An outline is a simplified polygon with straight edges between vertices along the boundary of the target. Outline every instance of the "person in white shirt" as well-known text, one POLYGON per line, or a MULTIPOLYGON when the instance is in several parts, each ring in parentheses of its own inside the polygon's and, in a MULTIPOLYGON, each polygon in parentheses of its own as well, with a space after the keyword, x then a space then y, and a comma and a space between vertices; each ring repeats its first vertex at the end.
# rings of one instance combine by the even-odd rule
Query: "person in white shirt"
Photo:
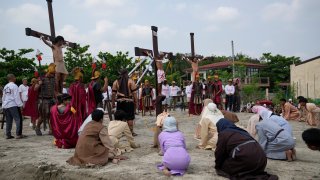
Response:
POLYGON ((189 108, 189 103, 191 98, 192 88, 192 83, 193 82, 189 81, 187 87, 186 85, 186 90, 187 100, 188 106, 189 108))
POLYGON ((231 111, 233 110, 233 99, 235 91, 235 89, 232 83, 232 79, 230 79, 229 78, 228 83, 225 87, 226 101, 225 105, 225 109, 231 111))
POLYGON ((172 81, 172 86, 170 86, 170 98, 172 99, 173 105, 173 111, 175 111, 176 103, 178 97, 178 93, 180 90, 181 92, 180 87, 176 86, 176 82, 174 81, 172 81))
POLYGON ((19 87, 19 96, 21 100, 23 103, 23 109, 25 106, 26 101, 27 103, 28 97, 28 92, 29 86, 26 84, 28 83, 27 78, 23 78, 22 80, 22 84, 19 87))
POLYGON ((63 86, 62 93, 64 94, 68 94, 68 89, 66 85, 66 82, 63 82, 63 86))
POLYGON ((16 131, 17 139, 20 139, 26 136, 22 135, 22 130, 23 126, 21 112, 20 107, 24 106, 23 105, 23 102, 21 100, 18 86, 15 84, 16 78, 13 74, 9 74, 8 73, 7 78, 9 82, 4 88, 3 90, 2 105, 6 119, 6 139, 10 139, 14 138, 11 134, 13 119, 15 120, 16 126, 16 131))
POLYGON ((167 112, 167 108, 170 103, 170 86, 168 84, 166 79, 165 79, 162 85, 162 90, 161 94, 166 97, 165 98, 162 102, 163 109, 166 113, 167 112))
POLYGON ((104 109, 105 109, 108 102, 110 103, 111 102, 112 94, 112 90, 111 86, 108 86, 107 90, 108 88, 108 90, 103 93, 103 97, 104 97, 103 101, 103 105, 104 109))

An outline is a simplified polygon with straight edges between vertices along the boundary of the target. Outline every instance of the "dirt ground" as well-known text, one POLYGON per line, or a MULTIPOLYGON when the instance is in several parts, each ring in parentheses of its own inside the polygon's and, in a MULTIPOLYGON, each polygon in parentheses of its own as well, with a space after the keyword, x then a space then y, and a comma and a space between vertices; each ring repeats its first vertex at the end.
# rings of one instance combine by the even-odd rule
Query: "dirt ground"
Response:
MULTIPOLYGON (((155 117, 145 116, 146 117, 137 116, 136 121, 135 129, 138 134, 136 140, 142 147, 129 153, 124 154, 131 159, 120 162, 118 166, 110 163, 104 167, 86 168, 80 168, 66 164, 66 160, 73 155, 75 149, 58 149, 53 144, 53 137, 48 135, 40 136, 36 136, 34 132, 29 126, 30 119, 25 119, 23 133, 29 137, 18 140, 14 139, 10 140, 5 140, 4 130, 0 130, 2 135, 0 138, 0 180, 18 179, 16 180, 43 179, 117 179, 169 179, 157 170, 156 165, 161 162, 161 156, 158 155, 156 149, 150 148, 153 140, 153 133, 151 129, 155 121, 155 117)), ((296 139, 297 161, 292 162, 269 160, 266 171, 272 174, 276 174, 282 179, 286 180, 293 179, 299 180, 320 179, 320 152, 309 150, 301 139, 301 132, 309 127, 305 123, 297 122, 290 122, 293 127, 293 132, 296 139)), ((183 112, 177 110, 171 114, 176 117, 179 122, 179 128, 184 134, 186 138, 187 147, 191 157, 191 162, 187 173, 182 177, 173 177, 177 179, 225 179, 216 175, 214 168, 214 155, 213 151, 200 150, 195 148, 198 142, 193 137, 194 129, 199 120, 199 116, 188 116, 187 111, 183 112)), ((245 126, 251 114, 243 113, 239 113, 240 125, 245 126)), ((14 136, 15 129, 15 125, 12 132, 14 136)))

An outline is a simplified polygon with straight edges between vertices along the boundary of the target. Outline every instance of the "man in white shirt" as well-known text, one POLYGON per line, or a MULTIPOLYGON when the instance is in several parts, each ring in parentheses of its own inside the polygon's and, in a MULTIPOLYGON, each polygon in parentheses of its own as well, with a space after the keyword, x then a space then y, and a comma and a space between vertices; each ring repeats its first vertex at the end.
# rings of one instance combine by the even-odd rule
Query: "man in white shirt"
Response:
POLYGON ((7 78, 9 82, 4 88, 3 91, 2 103, 2 107, 4 111, 6 119, 6 139, 10 139, 14 138, 11 134, 13 119, 15 119, 16 125, 16 131, 17 139, 20 139, 24 137, 26 137, 22 135, 22 130, 23 126, 21 113, 20 109, 23 105, 23 104, 20 97, 19 90, 18 86, 15 84, 16 78, 13 74, 9 74, 8 73, 7 78))
POLYGON ((177 85, 176 87, 176 82, 174 81, 172 81, 172 86, 170 86, 170 98, 172 99, 173 105, 173 111, 175 111, 176 103, 178 96, 178 92, 181 91, 179 87, 177 85))
POLYGON ((22 80, 22 84, 19 86, 19 96, 21 100, 23 103, 23 109, 25 106, 26 101, 27 103, 28 97, 28 92, 29 86, 27 85, 28 81, 27 83, 27 78, 23 78, 22 80))
POLYGON ((165 98, 162 102, 163 108, 164 111, 167 112, 167 108, 170 103, 170 86, 168 84, 166 78, 163 82, 162 86, 162 90, 161 94, 166 97, 165 98))
POLYGON ((189 103, 191 98, 192 88, 192 83, 193 82, 189 81, 187 87, 186 85, 186 89, 185 92, 186 90, 187 100, 188 106, 189 108, 189 103))
POLYGON ((225 109, 231 111, 232 111, 233 107, 233 99, 235 91, 235 89, 232 82, 232 79, 230 79, 229 78, 228 83, 225 87, 226 98, 225 109))

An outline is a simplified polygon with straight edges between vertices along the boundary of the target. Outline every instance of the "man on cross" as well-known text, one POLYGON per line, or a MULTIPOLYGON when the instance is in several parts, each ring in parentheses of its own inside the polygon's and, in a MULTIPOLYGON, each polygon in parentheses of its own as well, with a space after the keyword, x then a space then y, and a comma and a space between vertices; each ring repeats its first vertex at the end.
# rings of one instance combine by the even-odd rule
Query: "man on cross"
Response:
POLYGON ((52 43, 43 37, 45 36, 40 36, 40 39, 47 45, 52 49, 53 55, 54 63, 56 66, 56 70, 55 68, 56 73, 55 82, 55 90, 57 94, 61 94, 62 93, 63 85, 64 80, 65 82, 66 77, 68 74, 68 72, 65 66, 62 49, 64 47, 65 41, 63 37, 61 36, 57 36, 52 42, 52 43))
POLYGON ((193 82, 195 81, 195 77, 200 74, 199 73, 198 71, 199 71, 198 63, 204 59, 200 59, 196 57, 194 57, 190 59, 186 57, 183 57, 183 59, 190 63, 192 67, 193 73, 192 71, 191 81, 193 82))

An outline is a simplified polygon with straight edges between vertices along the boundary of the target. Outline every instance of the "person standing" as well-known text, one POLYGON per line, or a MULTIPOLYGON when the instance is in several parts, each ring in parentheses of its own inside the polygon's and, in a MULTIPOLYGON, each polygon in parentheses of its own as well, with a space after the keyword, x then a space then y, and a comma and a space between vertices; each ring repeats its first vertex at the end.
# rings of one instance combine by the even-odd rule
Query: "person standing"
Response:
POLYGON ((28 83, 27 78, 23 78, 22 81, 22 83, 19 87, 19 92, 20 98, 23 103, 23 110, 25 107, 25 105, 28 99, 28 92, 29 86, 26 84, 28 83))
POLYGON ((96 108, 101 107, 102 109, 103 105, 103 94, 101 94, 107 90, 108 80, 106 76, 104 79, 104 85, 102 88, 100 81, 100 72, 95 69, 93 69, 91 80, 92 80, 89 85, 88 88, 87 100, 88 106, 88 114, 91 114, 96 108))
POLYGON ((232 109, 233 105, 233 101, 235 90, 235 89, 232 83, 232 79, 230 79, 229 78, 228 83, 225 87, 226 98, 225 109, 230 111, 234 110, 232 109))
POLYGON ((73 69, 74 81, 70 86, 69 91, 68 89, 69 94, 72 98, 70 103, 71 105, 71 107, 75 108, 76 111, 74 115, 75 115, 75 119, 77 119, 77 121, 82 123, 86 117, 87 116, 86 97, 85 85, 82 83, 83 79, 83 71, 81 68, 77 67, 73 69))
POLYGON ((172 100, 173 104, 173 105, 172 107, 170 102, 170 108, 171 106, 174 112, 175 110, 176 104, 178 96, 178 92, 180 91, 180 87, 178 86, 176 86, 176 82, 174 81, 172 81, 172 86, 170 86, 170 99, 172 100))
POLYGON ((151 88, 148 80, 145 80, 145 85, 142 91, 143 105, 143 111, 142 116, 144 116, 146 111, 149 111, 151 117, 152 113, 151 114, 152 106, 152 99, 154 95, 153 94, 152 88, 151 88))
POLYGON ((3 89, 2 103, 2 107, 4 111, 4 113, 6 117, 6 139, 11 139, 15 137, 11 135, 12 124, 14 119, 16 123, 16 139, 20 139, 26 136, 22 135, 22 130, 23 126, 21 113, 20 109, 23 105, 23 103, 20 98, 19 89, 17 85, 15 84, 16 80, 16 77, 12 74, 8 74, 7 77, 8 82, 3 89))
POLYGON ((129 78, 127 69, 122 69, 119 74, 120 74, 119 78, 118 79, 114 81, 112 89, 112 106, 114 107, 116 106, 117 111, 118 110, 123 110, 127 115, 126 119, 130 129, 133 136, 137 136, 137 135, 133 130, 134 121, 135 117, 134 106, 134 99, 136 99, 136 95, 135 91, 138 89, 135 84, 133 80, 129 78), (117 107, 115 104, 115 101, 117 101, 117 107))
POLYGON ((240 112, 241 105, 241 101, 240 92, 241 91, 240 82, 239 78, 237 78, 234 84, 235 91, 234 96, 234 102, 233 111, 236 112, 240 112))
POLYGON ((54 105, 56 96, 55 89, 55 70, 56 64, 52 63, 48 66, 47 73, 44 78, 40 81, 39 82, 40 87, 39 94, 39 112, 40 114, 39 119, 36 126, 35 131, 38 136, 39 136, 43 135, 40 129, 42 122, 44 122, 44 130, 46 130, 46 126, 48 122, 49 128, 49 132, 50 136, 52 134, 51 125, 49 122, 50 114, 50 110, 53 105, 54 105))
POLYGON ((192 82, 190 81, 188 81, 188 85, 187 85, 185 90, 186 92, 188 107, 189 107, 190 100, 191 100, 192 86, 192 82))
POLYGON ((223 91, 222 82, 219 78, 218 74, 215 74, 214 77, 213 85, 214 87, 214 91, 213 102, 217 105, 218 109, 222 110, 223 108, 221 102, 221 96, 223 91))
POLYGON ((163 109, 166 113, 167 111, 168 106, 170 103, 170 86, 168 84, 166 79, 165 79, 162 85, 162 95, 166 97, 165 98, 162 102, 163 109))
POLYGON ((36 122, 39 117, 38 102, 39 90, 40 86, 37 79, 33 78, 31 81, 31 86, 28 91, 28 99, 25 105, 25 107, 23 111, 23 115, 26 116, 30 116, 31 118, 31 124, 33 129, 35 129, 36 125, 36 122))

